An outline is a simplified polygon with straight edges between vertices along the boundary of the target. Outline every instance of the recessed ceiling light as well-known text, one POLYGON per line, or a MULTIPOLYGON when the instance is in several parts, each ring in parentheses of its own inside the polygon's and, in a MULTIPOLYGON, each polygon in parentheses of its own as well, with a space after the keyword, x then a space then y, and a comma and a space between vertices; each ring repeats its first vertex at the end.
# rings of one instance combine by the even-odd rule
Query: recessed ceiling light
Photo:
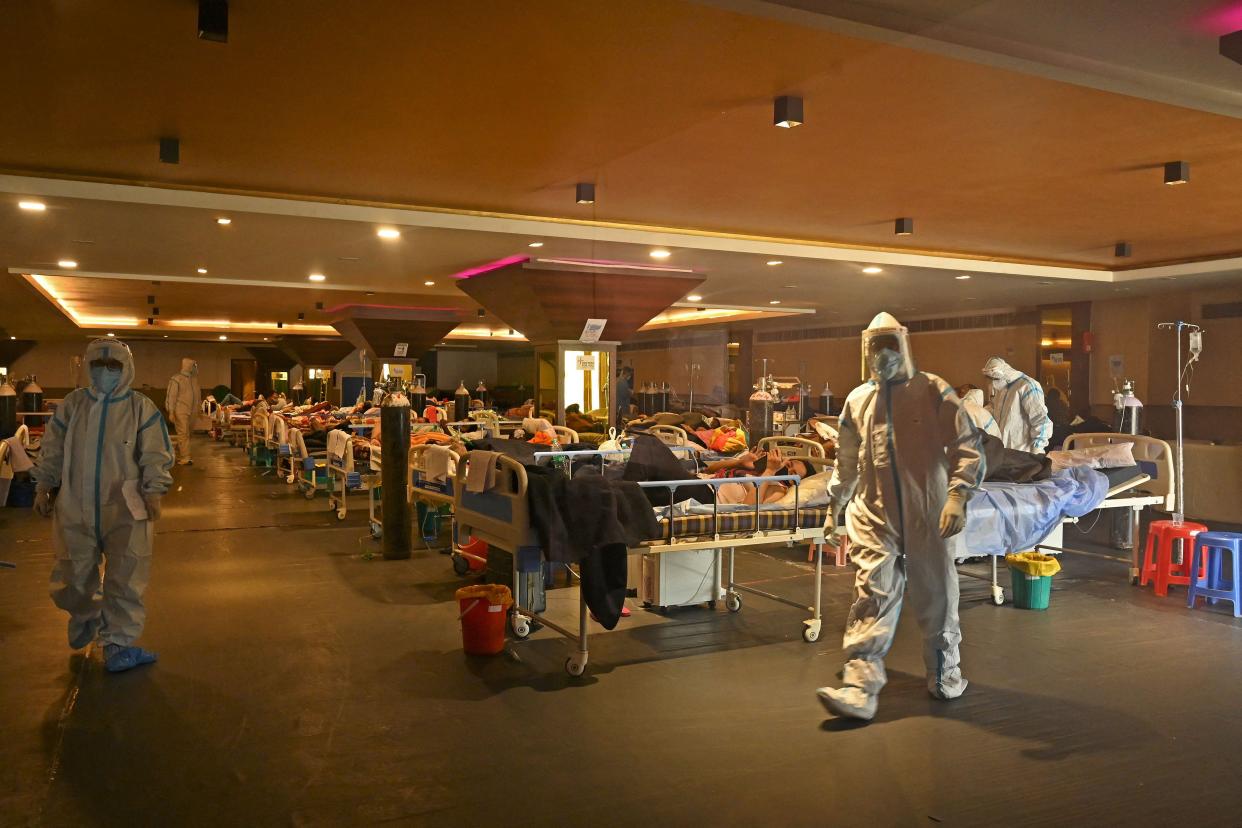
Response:
POLYGON ((401 232, 395 228, 379 228, 376 232, 377 236, 383 239, 391 240, 400 238, 401 232))
POLYGON ((227 335, 219 335, 218 339, 223 341, 228 339, 227 335))
POLYGON ((10 340, 17 340, 15 339, 18 337, 10 335, 10 340))
POLYGON ((686 297, 687 300, 693 302, 701 301, 703 297, 698 294, 691 294, 686 297))
POLYGON ((369 291, 365 293, 365 296, 374 296, 376 292, 370 291, 369 291))
POLYGON ((529 243, 528 247, 533 248, 541 248, 545 243, 538 241, 529 243))
POLYGON ((658 259, 666 259, 671 256, 671 252, 664 249, 657 249, 650 251, 649 255, 653 258, 658 259))
POLYGON ((166 334, 162 336, 164 337, 162 338, 168 338, 168 335, 166 334))
POLYGON ((200 267, 201 268, 197 268, 197 273, 202 274, 207 274, 208 270, 206 268, 200 267))
POLYGON ((771 305, 777 305, 781 303, 781 300, 770 300, 769 303, 771 305))
POLYGON ((774 102, 774 125, 783 128, 790 128, 798 126, 804 123, 804 115, 803 98, 794 96, 778 96, 774 102))
POLYGON ((779 260, 770 260, 765 263, 769 266, 778 266, 783 264, 783 261, 779 260))
POLYGON ((782 286, 783 289, 795 289, 799 286, 795 284, 787 284, 782 286))
POLYGON ((219 225, 226 226, 231 224, 231 218, 225 217, 218 217, 215 222, 219 225))
POLYGON ((434 280, 426 280, 424 283, 425 286, 432 286, 435 284, 434 280))
POLYGON ((263 341, 269 341, 269 337, 263 337, 263 341))
POLYGON ((956 275, 955 279, 960 280, 968 280, 972 278, 970 274, 961 274, 957 276, 956 275))
POLYGON ((109 332, 105 335, 108 337, 115 337, 115 335, 113 332, 109 332))
POLYGON ((882 272, 882 268, 875 266, 867 266, 862 269, 862 272, 866 274, 877 274, 882 272))
POLYGON ((313 273, 308 276, 309 280, 313 282, 323 282, 326 280, 326 276, 321 273, 313 273))
POLYGON ((19 201, 19 208, 23 210, 35 212, 41 212, 46 211, 46 206, 43 202, 28 200, 19 201))
POLYGON ((58 266, 63 269, 73 269, 78 267, 77 261, 73 260, 66 259, 66 260, 58 260, 58 266))

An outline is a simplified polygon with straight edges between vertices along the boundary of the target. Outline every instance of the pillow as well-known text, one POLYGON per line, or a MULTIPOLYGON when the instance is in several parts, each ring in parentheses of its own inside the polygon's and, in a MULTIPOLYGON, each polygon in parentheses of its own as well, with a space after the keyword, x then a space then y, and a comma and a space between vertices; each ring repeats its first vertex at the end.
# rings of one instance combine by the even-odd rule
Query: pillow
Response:
POLYGON ((796 489, 791 485, 782 498, 771 505, 781 508, 794 508, 796 497, 798 507, 815 507, 828 505, 828 495, 827 490, 832 474, 832 470, 826 470, 804 478, 796 489))
POLYGON ((1133 454, 1133 442, 1120 442, 1106 445, 1093 446, 1065 451, 1054 451, 1047 453, 1053 464, 1053 470, 1078 466, 1084 466, 1090 468, 1121 468, 1135 465, 1133 454))

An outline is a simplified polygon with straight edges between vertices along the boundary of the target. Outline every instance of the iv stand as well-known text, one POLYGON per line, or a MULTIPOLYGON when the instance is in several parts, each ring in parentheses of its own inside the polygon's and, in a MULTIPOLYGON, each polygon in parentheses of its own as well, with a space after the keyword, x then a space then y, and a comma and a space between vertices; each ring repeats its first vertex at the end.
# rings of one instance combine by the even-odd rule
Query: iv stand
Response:
POLYGON ((1175 506, 1173 516, 1173 524, 1179 526, 1183 524, 1185 515, 1184 492, 1184 448, 1183 425, 1183 378, 1185 368, 1197 361, 1200 352, 1192 347, 1192 357, 1185 367, 1182 363, 1182 333, 1185 328, 1192 334, 1201 330, 1200 326, 1179 321, 1158 323, 1158 329, 1174 330, 1176 334, 1176 359, 1177 379, 1174 398, 1172 403, 1175 413, 1176 445, 1175 449, 1176 455, 1175 506))

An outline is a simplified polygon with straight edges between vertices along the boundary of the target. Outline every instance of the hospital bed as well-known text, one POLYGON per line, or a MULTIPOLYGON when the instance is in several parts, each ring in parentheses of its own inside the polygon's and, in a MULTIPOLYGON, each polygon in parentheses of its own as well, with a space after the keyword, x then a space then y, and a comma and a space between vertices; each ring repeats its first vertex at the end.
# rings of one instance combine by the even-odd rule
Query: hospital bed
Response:
POLYGON ((666 424, 656 424, 648 427, 644 432, 656 437, 667 446, 685 446, 690 442, 686 431, 679 426, 666 424))
POLYGON ((787 455, 804 455, 813 458, 822 459, 826 457, 823 445, 811 439, 795 436, 784 436, 779 435, 761 438, 756 445, 756 449, 770 452, 774 447, 787 455))
MULTIPOLYGON (((351 436, 343 430, 333 430, 328 433, 326 456, 326 468, 331 482, 329 490, 329 509, 335 509, 337 520, 344 520, 348 512, 348 497, 351 492, 361 492, 367 496, 369 512, 373 529, 375 524, 372 491, 379 483, 379 472, 375 469, 360 469, 356 467, 351 436)), ((379 457, 372 460, 378 465, 379 457)))
MULTIPOLYGON (((710 512, 694 514, 665 514, 660 520, 661 536, 626 550, 628 555, 662 554, 679 551, 728 549, 728 580, 725 602, 729 612, 741 611, 743 591, 811 611, 813 617, 803 622, 803 638, 810 643, 818 639, 821 627, 822 549, 827 508, 802 506, 795 495, 794 508, 752 507, 729 512, 711 504, 710 512), (780 543, 790 546, 806 542, 817 545, 815 600, 811 606, 735 582, 734 572, 735 548, 780 543)), ((468 463, 459 464, 454 495, 454 509, 458 530, 512 554, 515 604, 510 617, 510 626, 517 639, 528 638, 536 621, 571 640, 575 646, 564 667, 571 676, 583 675, 589 658, 588 610, 581 590, 579 597, 579 621, 576 633, 521 603, 523 593, 520 587, 523 574, 542 569, 542 552, 531 521, 527 495, 528 478, 525 468, 514 459, 498 454, 495 486, 487 491, 473 494, 464 489, 468 463)), ((677 488, 706 485, 713 488, 732 483, 759 485, 765 482, 791 482, 797 493, 801 480, 792 474, 783 476, 639 482, 641 488, 667 490, 671 501, 677 488)), ((609 452, 567 452, 539 454, 603 455, 609 452)), ((816 466, 824 464, 822 458, 796 457, 816 466)))
MULTIPOLYGON (((1007 553, 1032 550, 1055 553, 1076 551, 1065 546, 1064 526, 1080 522, 1081 518, 1065 514, 1039 515, 1039 510, 1048 507, 1037 483, 1010 484, 983 483, 982 494, 975 494, 967 508, 967 530, 949 540, 948 546, 955 560, 983 556, 991 556, 991 578, 962 572, 968 577, 990 580, 992 602, 999 606, 1005 602, 1004 592, 999 582, 999 558, 1007 553), (983 519, 993 519, 992 525, 1005 529, 1018 526, 1025 521, 1036 520, 1051 527, 1040 538, 1026 538, 1030 542, 1015 543, 1002 531, 979 531, 983 519), (980 548, 971 537, 988 537, 985 548, 980 548)), ((1142 510, 1148 507, 1171 510, 1175 488, 1171 446, 1163 440, 1138 435, 1099 433, 1072 435, 1065 443, 1067 449, 1123 443, 1133 443, 1133 455, 1138 468, 1096 470, 1108 478, 1105 498, 1091 510, 1128 509, 1136 539, 1142 510)), ((1136 542, 1131 558, 1131 579, 1137 581, 1141 545, 1136 542)))

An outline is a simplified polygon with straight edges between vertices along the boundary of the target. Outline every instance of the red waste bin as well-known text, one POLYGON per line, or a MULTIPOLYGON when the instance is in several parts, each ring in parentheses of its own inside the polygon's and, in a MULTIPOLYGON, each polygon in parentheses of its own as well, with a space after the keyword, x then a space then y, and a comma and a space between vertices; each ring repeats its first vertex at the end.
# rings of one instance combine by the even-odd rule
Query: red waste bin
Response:
POLYGON ((470 536, 469 541, 458 549, 468 563, 469 571, 479 572, 486 568, 486 561, 490 546, 485 542, 470 536))
POLYGON ((503 651, 507 611, 512 604, 511 590, 505 585, 480 584, 464 587, 456 591, 455 596, 459 604, 464 653, 475 655, 493 655, 503 651))

